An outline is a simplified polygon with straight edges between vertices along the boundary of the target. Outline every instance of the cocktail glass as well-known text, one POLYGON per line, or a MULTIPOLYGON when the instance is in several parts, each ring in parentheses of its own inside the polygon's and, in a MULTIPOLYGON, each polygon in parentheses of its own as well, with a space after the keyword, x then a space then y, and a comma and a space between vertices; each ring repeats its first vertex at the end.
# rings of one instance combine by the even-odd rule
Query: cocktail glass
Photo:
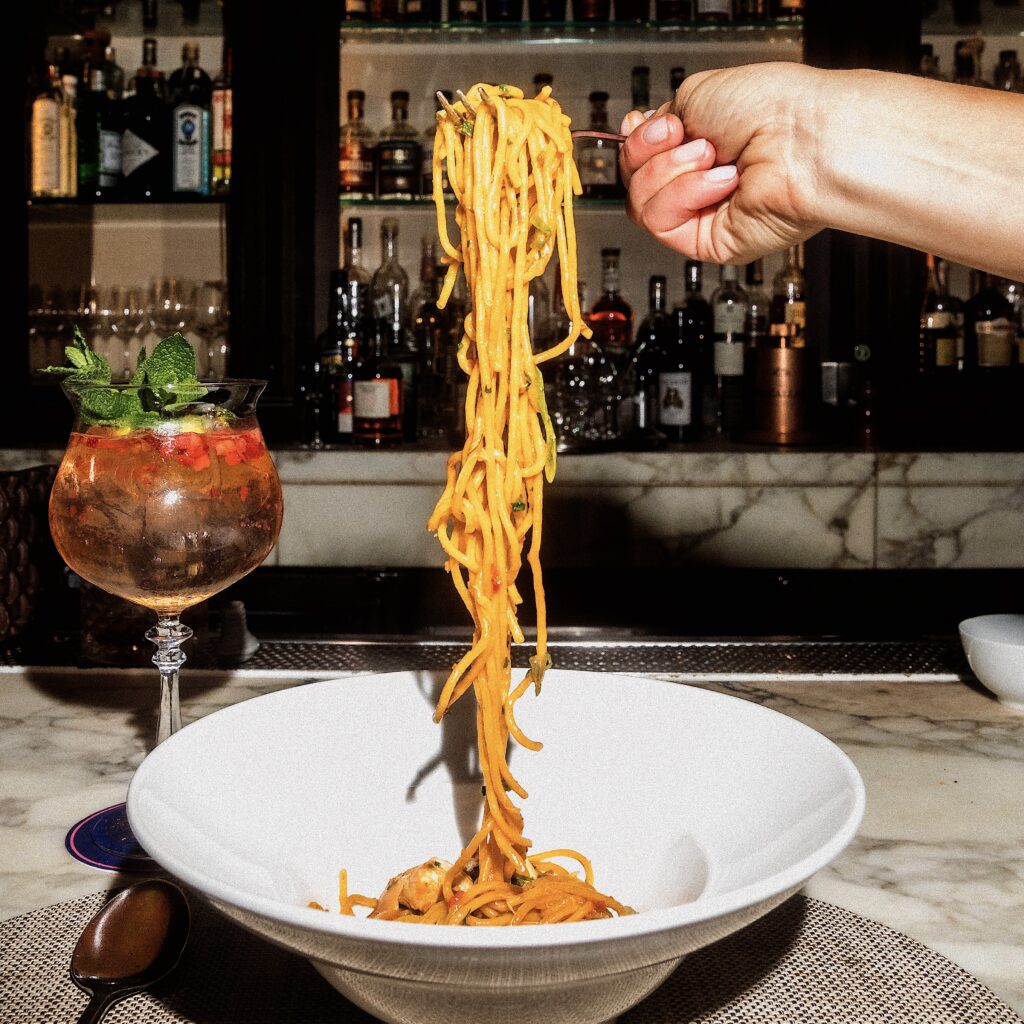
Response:
MULTIPOLYGON (((274 546, 282 523, 282 493, 279 479, 256 419, 256 405, 265 381, 203 382, 199 398, 193 384, 178 402, 174 396, 124 384, 103 385, 103 390, 138 393, 143 408, 164 410, 141 427, 90 425, 83 415, 79 391, 65 383, 64 389, 75 409, 75 423, 50 496, 49 521, 56 548, 71 569, 97 587, 156 612, 157 622, 145 635, 157 648, 152 660, 161 674, 157 745, 181 727, 177 675, 186 658, 182 646, 193 634, 178 618, 181 612, 229 586, 262 563, 274 546)), ((123 804, 88 817, 68 835, 69 851, 97 866, 138 868, 145 857, 129 830, 123 804), (105 854, 113 863, 100 863, 105 854)))

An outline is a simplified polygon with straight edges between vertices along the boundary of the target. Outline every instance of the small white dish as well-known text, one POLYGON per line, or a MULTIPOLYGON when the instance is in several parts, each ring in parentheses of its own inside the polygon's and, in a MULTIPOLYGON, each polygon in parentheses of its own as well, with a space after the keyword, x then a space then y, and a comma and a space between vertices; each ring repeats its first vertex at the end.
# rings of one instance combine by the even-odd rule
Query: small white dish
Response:
POLYGON ((968 663, 979 681, 1006 706, 1018 711, 1024 711, 1024 614, 996 614, 970 618, 960 623, 959 632, 968 663))
POLYGON ((686 955, 750 923, 782 902, 842 851, 855 834, 864 809, 864 785, 850 759, 829 740, 797 721, 742 699, 665 681, 597 673, 549 671, 539 700, 526 697, 516 706, 519 724, 546 745, 540 753, 514 749, 511 767, 531 795, 525 804, 526 833, 541 849, 574 845, 594 860, 597 885, 642 912, 614 920, 514 928, 426 927, 349 917, 307 909, 310 899, 336 908, 338 869, 347 867, 351 890, 377 896, 390 876, 431 856, 454 857, 477 827, 482 796, 475 761, 475 707, 465 699, 436 727, 430 717, 441 677, 431 672, 362 676, 295 687, 237 704, 197 721, 158 746, 139 768, 129 788, 128 812, 133 832, 155 860, 243 926, 311 960, 327 980, 351 1000, 390 1024, 596 1024, 616 1018, 658 986, 686 955))

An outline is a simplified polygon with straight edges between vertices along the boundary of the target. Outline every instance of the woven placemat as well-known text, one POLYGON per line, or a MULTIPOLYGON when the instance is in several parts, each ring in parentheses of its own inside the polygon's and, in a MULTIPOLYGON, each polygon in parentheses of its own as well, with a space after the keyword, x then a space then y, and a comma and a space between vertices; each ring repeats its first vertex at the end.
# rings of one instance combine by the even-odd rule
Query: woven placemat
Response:
MULTIPOLYGON (((1024 1024, 1014 1012, 972 976, 946 958, 898 932, 837 907, 799 895, 748 928, 688 958, 657 992, 619 1019, 620 1024, 1000 1024, 1024 1024)), ((128 999, 108 1013, 107 1024, 369 1024, 374 1018, 344 1001, 305 961, 270 945, 232 924, 199 900, 192 899, 193 933, 179 970, 158 989, 128 999)), ((5 1024, 64 1024, 75 1019, 87 1000, 68 978, 69 958, 82 928, 106 898, 100 893, 0 922, 0 1020, 5 1024)))

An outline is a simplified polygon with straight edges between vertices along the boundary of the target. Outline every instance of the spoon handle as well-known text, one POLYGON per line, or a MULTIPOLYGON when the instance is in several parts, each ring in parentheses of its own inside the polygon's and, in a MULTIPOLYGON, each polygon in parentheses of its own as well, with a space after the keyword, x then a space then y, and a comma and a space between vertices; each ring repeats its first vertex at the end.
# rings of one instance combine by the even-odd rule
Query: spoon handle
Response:
POLYGON ((97 991, 92 994, 89 1002, 78 1019, 77 1024, 99 1024, 109 1008, 116 1002, 121 993, 114 991, 97 991))

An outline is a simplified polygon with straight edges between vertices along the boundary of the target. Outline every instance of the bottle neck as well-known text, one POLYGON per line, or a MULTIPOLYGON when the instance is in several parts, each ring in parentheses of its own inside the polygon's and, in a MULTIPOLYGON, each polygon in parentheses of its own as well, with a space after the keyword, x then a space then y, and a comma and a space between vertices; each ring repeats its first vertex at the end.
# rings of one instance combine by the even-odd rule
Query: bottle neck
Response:
POLYGON ((602 290, 605 296, 617 296, 620 289, 620 275, 618 265, 609 263, 603 267, 602 276, 602 290))
POLYGON ((350 122, 361 122, 363 119, 363 101, 359 99, 349 99, 348 104, 348 116, 350 122))
POLYGON ((400 101, 393 101, 392 106, 392 110, 393 122, 399 124, 403 124, 407 121, 408 113, 407 108, 405 103, 400 101))
POLYGON ((666 292, 665 281, 651 281, 649 292, 649 309, 651 313, 664 313, 666 309, 666 292))
POLYGON ((595 130, 604 130, 608 128, 608 114, 605 104, 601 103, 592 104, 591 113, 590 127, 595 130))
POLYGON ((360 243, 350 241, 348 245, 348 251, 347 266, 356 268, 361 267, 362 259, 362 248, 360 243))
POLYGON ((382 264, 392 261, 397 259, 397 239, 396 235, 386 234, 382 236, 382 264))

